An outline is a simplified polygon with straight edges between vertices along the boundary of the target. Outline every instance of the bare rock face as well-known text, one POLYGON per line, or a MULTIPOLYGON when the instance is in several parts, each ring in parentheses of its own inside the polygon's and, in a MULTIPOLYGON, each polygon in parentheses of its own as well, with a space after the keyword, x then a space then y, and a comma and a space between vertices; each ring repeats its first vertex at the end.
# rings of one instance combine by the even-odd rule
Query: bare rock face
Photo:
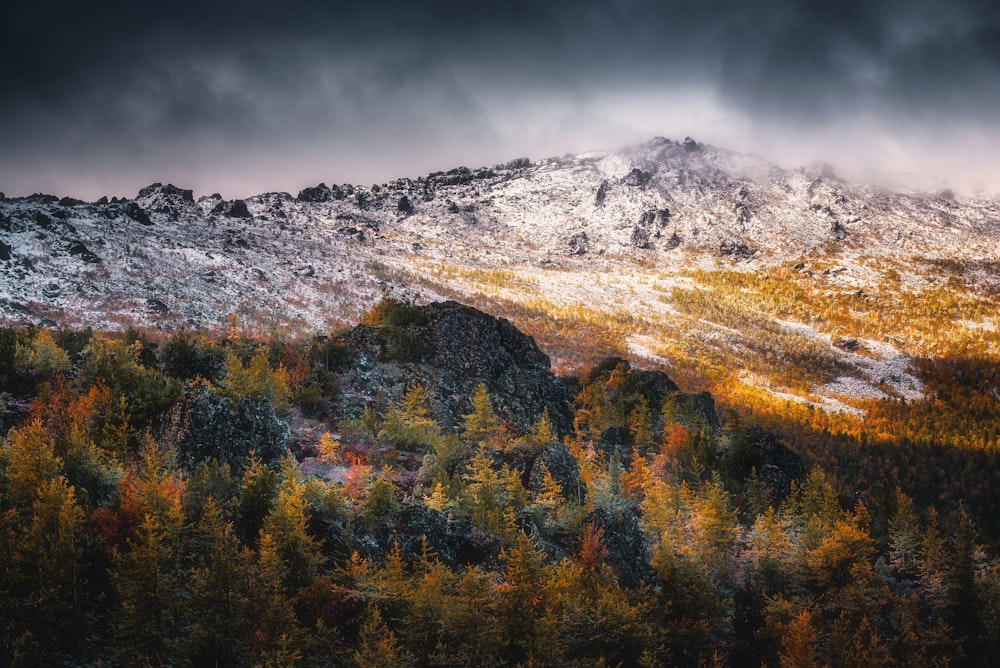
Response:
POLYGON ((649 575, 649 547, 637 517, 631 509, 625 508, 611 510, 599 507, 588 516, 586 523, 590 526, 592 531, 599 533, 605 552, 605 560, 615 572, 625 587, 636 587, 649 575))
POLYGON ((276 413, 272 403, 263 399, 231 399, 218 395, 205 385, 191 390, 185 400, 172 409, 161 428, 161 440, 176 447, 181 465, 192 468, 199 463, 213 458, 238 470, 244 466, 251 451, 264 462, 271 462, 288 453, 289 426, 276 413))
POLYGON ((581 503, 585 498, 585 486, 581 484, 579 465, 565 444, 556 440, 545 445, 542 450, 535 459, 529 474, 528 485, 529 490, 536 494, 542 491, 543 472, 542 467, 543 463, 555 481, 559 483, 563 498, 581 503))
POLYGON ((651 174, 638 168, 633 168, 621 181, 623 185, 634 187, 641 187, 647 185, 652 178, 651 174))
POLYGON ((389 395, 400 395, 408 385, 421 384, 431 391, 436 417, 448 427, 460 424, 463 416, 471 411, 470 400, 480 382, 486 386, 497 415, 526 428, 546 409, 553 426, 560 432, 566 432, 573 423, 564 385, 553 375, 548 356, 539 349, 532 338, 519 331, 507 320, 494 317, 470 307, 450 301, 420 306, 397 304, 379 325, 360 325, 348 336, 348 343, 359 361, 342 385, 355 386, 354 398, 343 398, 347 414, 361 411, 365 397, 373 397, 383 390, 389 395))
POLYGON ((250 218, 251 216, 246 203, 244 200, 234 200, 229 206, 227 211, 225 211, 225 216, 232 218, 250 218))
POLYGON ((125 213, 127 217, 143 225, 147 225, 148 226, 153 224, 147 213, 135 202, 129 202, 125 209, 125 213))
POLYGON ((178 220, 183 214, 197 215, 198 210, 193 197, 193 191, 179 188, 171 184, 154 183, 141 189, 134 201, 139 206, 146 212, 162 214, 171 220, 178 220))

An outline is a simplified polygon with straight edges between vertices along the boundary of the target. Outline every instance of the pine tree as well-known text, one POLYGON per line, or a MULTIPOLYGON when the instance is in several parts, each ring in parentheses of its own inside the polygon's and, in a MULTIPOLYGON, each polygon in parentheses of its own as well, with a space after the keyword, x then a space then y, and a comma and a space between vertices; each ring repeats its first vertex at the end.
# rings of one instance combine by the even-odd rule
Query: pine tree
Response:
POLYGON ((308 584, 319 571, 324 562, 319 542, 307 533, 306 503, 304 495, 305 487, 299 479, 297 468, 290 466, 286 472, 274 504, 267 516, 261 531, 261 553, 265 552, 263 537, 267 536, 268 550, 273 550, 273 563, 280 581, 284 584, 289 595, 308 584))
POLYGON ((465 441, 473 447, 492 442, 500 431, 500 423, 494 413, 491 399, 484 384, 480 382, 472 399, 472 412, 464 416, 465 436, 465 441))
POLYGON ((628 424, 636 451, 641 455, 647 452, 653 443, 652 413, 645 396, 640 395, 639 399, 632 411, 629 415, 628 424))
POLYGON ((779 665, 783 668, 820 668, 821 665, 818 658, 819 642, 819 635, 812 623, 812 617, 808 610, 803 608, 788 626, 782 638, 782 648, 779 665))
POLYGON ((889 522, 889 540, 888 553, 890 565, 900 577, 911 579, 916 577, 919 568, 920 530, 912 500, 903 493, 901 489, 897 486, 895 493, 896 506, 895 511, 889 522))
POLYGON ((214 500, 209 498, 203 506, 193 542, 202 546, 195 565, 189 576, 189 595, 184 607, 188 622, 188 632, 183 641, 183 655, 191 665, 243 665, 247 658, 247 650, 244 641, 248 631, 247 612, 250 595, 248 587, 252 565, 250 552, 241 550, 231 525, 226 522, 214 500))
POLYGON ((183 572, 180 566, 180 526, 162 521, 152 514, 147 514, 135 536, 128 541, 127 548, 116 555, 112 574, 120 602, 117 614, 119 640, 117 644, 128 663, 161 664, 176 652, 180 633, 180 619, 183 572))
POLYGON ((71 367, 68 353, 56 344, 48 330, 40 329, 28 345, 16 344, 15 355, 15 370, 20 374, 30 376, 45 381, 52 380, 56 375, 67 372, 71 367))
POLYGON ((397 638, 395 633, 383 622, 381 614, 374 605, 370 616, 361 629, 358 648, 354 654, 354 660, 358 668, 407 668, 416 665, 412 658, 397 638))

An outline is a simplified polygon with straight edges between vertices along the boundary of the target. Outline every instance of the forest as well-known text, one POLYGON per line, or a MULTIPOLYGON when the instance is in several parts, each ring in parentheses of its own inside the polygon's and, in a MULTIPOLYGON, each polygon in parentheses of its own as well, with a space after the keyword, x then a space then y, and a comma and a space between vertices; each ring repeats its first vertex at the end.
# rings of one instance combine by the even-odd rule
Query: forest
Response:
MULTIPOLYGON (((1000 653, 1000 567, 989 477, 996 468, 983 448, 962 448, 916 427, 930 415, 953 431, 969 426, 952 417, 963 396, 943 394, 929 407, 887 401, 872 409, 873 437, 822 428, 821 419, 749 409, 717 411, 711 395, 683 393, 661 372, 639 371, 617 356, 566 382, 569 422, 543 408, 522 424, 504 415, 507 402, 485 379, 463 398, 460 419, 449 420, 433 387, 418 383, 371 397, 362 411, 343 411, 359 355, 344 333, 327 336, 254 336, 240 330, 102 333, 23 328, 0 330, 0 554, 0 664, 15 666, 880 666, 985 666, 1000 653), (966 483, 980 490, 965 502, 966 483)), ((362 321, 391 341, 384 354, 409 369, 427 367, 409 326, 420 314, 404 304, 382 303, 362 321)), ((987 387, 968 386, 985 412, 996 411, 987 387)))

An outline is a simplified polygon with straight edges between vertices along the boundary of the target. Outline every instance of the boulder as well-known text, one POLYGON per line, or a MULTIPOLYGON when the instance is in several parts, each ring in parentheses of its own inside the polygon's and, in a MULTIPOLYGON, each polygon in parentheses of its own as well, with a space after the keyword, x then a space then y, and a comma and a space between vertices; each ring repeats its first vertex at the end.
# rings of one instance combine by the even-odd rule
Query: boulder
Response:
POLYGON ((45 214, 39 211, 36 211, 33 216, 33 219, 36 225, 37 225, 43 229, 48 230, 52 228, 53 224, 52 218, 45 214))
POLYGON ((252 217, 244 200, 237 199, 232 202, 224 214, 226 217, 247 219, 252 217))
POLYGON ((839 220, 834 220, 830 229, 830 235, 834 241, 841 241, 845 239, 849 236, 849 232, 843 223, 839 220))
POLYGON ((570 237, 568 243, 571 255, 585 255, 589 250, 589 240, 587 234, 584 232, 580 232, 570 237))
POLYGON ((74 240, 70 244, 67 250, 69 253, 78 257, 86 263, 94 264, 101 263, 102 259, 87 248, 82 241, 74 240))
POLYGON ((414 213, 415 209, 407 196, 402 196, 398 201, 397 206, 397 210, 404 215, 408 215, 414 213))
POLYGON ((611 187, 607 180, 603 180, 596 191, 595 198, 595 206, 603 206, 611 187))
POLYGON ((278 417, 272 404, 267 399, 233 399, 220 396, 206 385, 198 385, 188 392, 186 399, 171 410, 161 428, 160 436, 163 442, 176 447, 180 464, 190 469, 201 462, 213 459, 227 463, 235 470, 242 470, 251 451, 264 462, 273 462, 288 453, 289 426, 286 421, 278 417))
POLYGON ((545 445, 532 464, 528 479, 528 488, 532 493, 537 494, 541 492, 543 479, 542 464, 547 468, 553 479, 559 483, 563 498, 582 503, 586 495, 586 488, 581 483, 579 466, 564 443, 557 441, 553 441, 545 445))
POLYGON ((653 175, 638 168, 634 168, 620 181, 624 185, 634 187, 641 187, 647 185, 650 181, 653 175))
POLYGON ((463 416, 472 411, 471 400, 480 382, 486 387, 497 415, 526 429, 547 409, 550 422, 559 433, 566 433, 572 425, 572 416, 564 387, 553 374, 548 356, 539 349, 533 339, 518 330, 508 320, 494 317, 470 307, 449 301, 417 306, 396 302, 382 302, 376 324, 357 326, 347 337, 347 343, 358 360, 349 378, 342 379, 341 387, 355 386, 350 396, 340 397, 344 414, 359 414, 367 403, 365 397, 373 398, 383 392, 388 398, 398 398, 409 385, 421 384, 430 390, 435 417, 446 427, 461 425, 463 416))
POLYGON ((129 202, 125 209, 125 213, 127 217, 143 225, 147 225, 148 226, 153 224, 147 213, 135 202, 129 202))

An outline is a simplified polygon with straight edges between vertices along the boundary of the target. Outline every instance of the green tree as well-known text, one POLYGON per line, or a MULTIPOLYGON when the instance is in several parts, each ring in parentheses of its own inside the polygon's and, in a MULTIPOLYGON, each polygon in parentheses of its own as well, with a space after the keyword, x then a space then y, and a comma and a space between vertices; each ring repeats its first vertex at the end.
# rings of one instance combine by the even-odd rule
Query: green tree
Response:
POLYGON ((20 374, 33 377, 45 381, 53 379, 56 375, 67 372, 71 367, 68 353, 56 344, 48 330, 41 329, 33 338, 29 344, 24 345, 16 343, 14 366, 16 371, 20 374))
POLYGON ((189 595, 183 607, 188 621, 188 631, 182 642, 182 654, 190 665, 237 666, 246 664, 249 659, 245 639, 249 631, 247 613, 250 597, 247 584, 251 581, 250 570, 254 566, 249 552, 241 550, 231 525, 226 522, 214 500, 209 497, 202 506, 200 519, 195 527, 193 542, 201 546, 196 565, 189 574, 189 595))
POLYGON ((262 559, 271 559, 279 579, 284 584, 289 595, 308 585, 317 574, 324 563, 319 541, 307 533, 307 523, 305 487, 300 478, 296 467, 288 465, 274 504, 266 518, 261 533, 260 550, 262 559), (274 552, 265 556, 265 550, 274 552))
POLYGON ((359 638, 359 645, 354 654, 354 660, 358 668, 407 668, 416 665, 411 656, 399 641, 395 633, 386 625, 377 607, 373 606, 371 614, 369 618, 362 627, 359 638))
POLYGON ((493 406, 485 385, 480 382, 472 399, 472 412, 464 416, 465 440, 472 447, 491 443, 500 432, 500 424, 493 410, 493 406))
POLYGON ((229 353, 224 361, 222 376, 220 380, 220 394, 235 399, 253 399, 270 401, 278 411, 288 410, 289 390, 286 371, 281 364, 276 370, 271 368, 266 348, 261 347, 250 360, 249 365, 245 366, 235 354, 229 353))

